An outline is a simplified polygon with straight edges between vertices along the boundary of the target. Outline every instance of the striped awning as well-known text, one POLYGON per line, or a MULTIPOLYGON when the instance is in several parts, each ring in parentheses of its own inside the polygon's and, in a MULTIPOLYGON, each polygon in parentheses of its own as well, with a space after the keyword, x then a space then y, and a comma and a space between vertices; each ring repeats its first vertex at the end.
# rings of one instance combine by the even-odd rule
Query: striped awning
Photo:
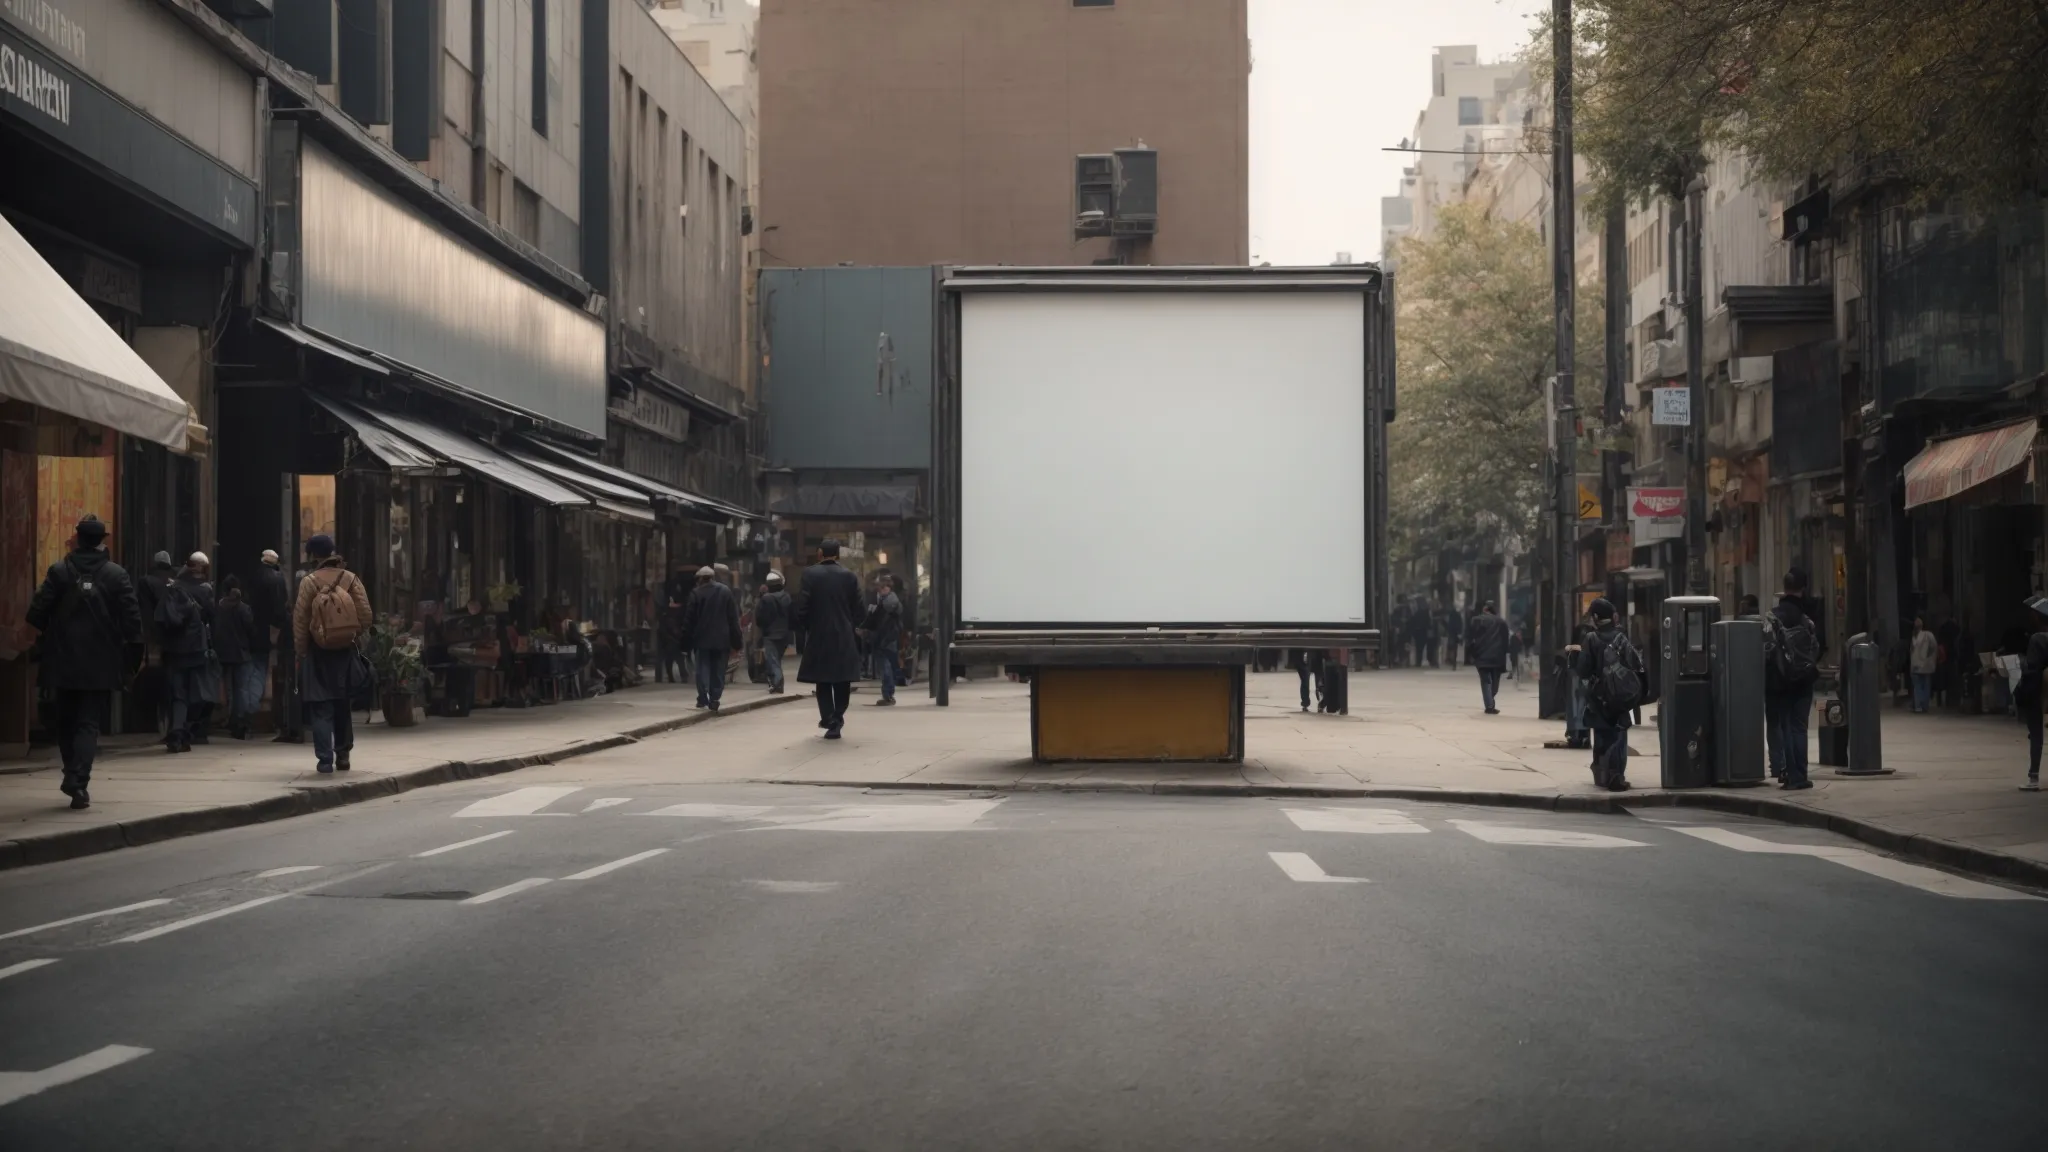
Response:
POLYGON ((2028 461, 2037 430, 2037 421, 2031 419, 1928 444, 1903 470, 1906 483, 1905 507, 1909 509, 1945 499, 2006 474, 2028 461))

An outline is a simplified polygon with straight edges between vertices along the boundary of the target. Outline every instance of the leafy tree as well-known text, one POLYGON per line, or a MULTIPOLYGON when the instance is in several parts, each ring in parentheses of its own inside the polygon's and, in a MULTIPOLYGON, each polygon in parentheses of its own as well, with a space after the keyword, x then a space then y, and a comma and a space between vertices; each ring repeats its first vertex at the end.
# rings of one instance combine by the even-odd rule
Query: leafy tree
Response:
MULTIPOLYGON (((1476 204, 1445 207, 1431 238, 1403 240, 1399 251, 1397 351, 1402 413, 1389 430, 1391 548, 1397 559, 1528 545, 1550 497, 1543 468, 1547 447, 1545 394, 1555 370, 1552 283, 1549 249, 1534 227, 1494 219, 1476 204)), ((1582 285, 1579 295, 1575 368, 1580 412, 1597 414, 1602 374, 1601 299, 1596 289, 1582 285)))

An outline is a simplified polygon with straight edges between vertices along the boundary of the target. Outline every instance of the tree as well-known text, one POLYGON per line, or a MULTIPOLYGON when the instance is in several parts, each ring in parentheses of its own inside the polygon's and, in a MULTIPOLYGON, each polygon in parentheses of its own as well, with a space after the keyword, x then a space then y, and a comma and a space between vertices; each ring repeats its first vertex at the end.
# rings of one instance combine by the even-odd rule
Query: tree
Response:
MULTIPOLYGON (((1545 392, 1555 368, 1550 255, 1537 229, 1492 218, 1476 204, 1456 204, 1442 210, 1433 237, 1401 241, 1398 279, 1400 307, 1396 341, 1402 412, 1390 429, 1390 535, 1395 557, 1428 556, 1445 550, 1490 552, 1531 542, 1549 497, 1543 468, 1547 447, 1545 392)), ((1599 292, 1586 287, 1579 294, 1576 366, 1580 413, 1597 415, 1604 358, 1599 292)))
MULTIPOLYGON (((1960 194, 1988 208, 2048 187, 2048 0, 1577 0, 1577 34, 1587 53, 1580 65, 1578 147, 1599 169, 1603 192, 1632 197, 1682 194, 1689 164, 1712 144, 1750 156, 1763 179, 1794 180, 1874 162, 1926 195, 1960 194)), ((1538 41, 1531 62, 1540 68, 1548 46, 1538 41)))

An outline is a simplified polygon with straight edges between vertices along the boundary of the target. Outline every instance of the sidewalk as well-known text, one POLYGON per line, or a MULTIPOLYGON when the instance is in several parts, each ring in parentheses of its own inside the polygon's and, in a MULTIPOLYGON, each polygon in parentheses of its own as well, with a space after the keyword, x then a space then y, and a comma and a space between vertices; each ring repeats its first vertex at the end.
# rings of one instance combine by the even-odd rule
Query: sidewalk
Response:
MULTIPOLYGON (((267 735, 238 742, 216 732, 211 743, 173 757, 159 743, 139 744, 127 737, 101 755, 94 768, 91 809, 73 812, 57 787, 62 774, 53 750, 44 750, 0 778, 0 868, 104 851, 185 834, 293 815, 454 779, 474 777, 597 751, 712 718, 694 707, 694 687, 653 683, 592 699, 521 709, 479 709, 466 718, 427 717, 414 727, 397 729, 358 718, 352 771, 328 775, 315 773, 312 744, 272 743, 267 735)), ((730 684, 720 717, 806 698, 794 690, 782 697, 769 696, 764 685, 730 684)))

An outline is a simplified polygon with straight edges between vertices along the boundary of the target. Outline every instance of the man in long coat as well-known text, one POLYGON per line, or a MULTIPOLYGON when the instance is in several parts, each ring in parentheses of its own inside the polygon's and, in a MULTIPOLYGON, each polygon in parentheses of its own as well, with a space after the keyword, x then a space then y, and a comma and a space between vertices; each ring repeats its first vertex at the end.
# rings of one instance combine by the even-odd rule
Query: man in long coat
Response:
POLYGON ((839 542, 829 539, 820 544, 820 561, 804 570, 793 610, 793 624, 805 637, 798 676, 799 682, 815 684, 820 716, 826 739, 840 739, 852 681, 858 677, 861 665, 854 627, 865 615, 860 579, 838 564, 839 542))

